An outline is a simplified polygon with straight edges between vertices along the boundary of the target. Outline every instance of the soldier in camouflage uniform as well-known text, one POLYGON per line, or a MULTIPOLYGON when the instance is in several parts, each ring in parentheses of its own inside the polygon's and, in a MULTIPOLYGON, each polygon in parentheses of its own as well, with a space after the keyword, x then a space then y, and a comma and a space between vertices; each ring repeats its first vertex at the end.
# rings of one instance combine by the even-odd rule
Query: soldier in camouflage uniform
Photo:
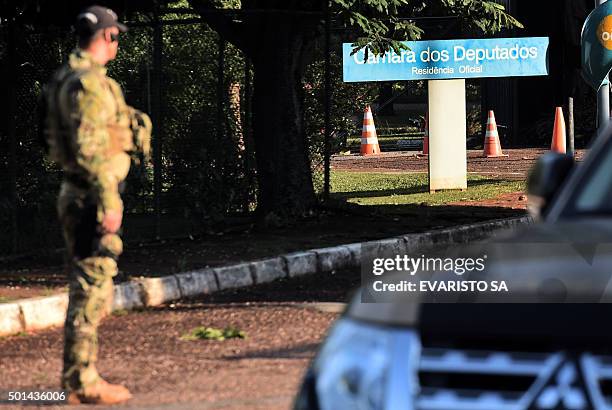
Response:
POLYGON ((80 45, 70 56, 68 62, 56 72, 44 90, 43 99, 45 111, 44 132, 50 158, 62 167, 64 176, 58 201, 58 212, 71 263, 69 278, 69 303, 65 325, 64 367, 62 375, 62 387, 70 392, 69 401, 73 403, 88 403, 111 404, 127 400, 132 396, 124 386, 107 384, 99 375, 95 366, 98 351, 97 328, 102 318, 109 313, 112 301, 113 278, 117 273, 117 260, 122 251, 122 242, 119 232, 122 221, 123 204, 120 196, 121 186, 129 171, 132 154, 142 154, 148 158, 150 143, 151 123, 148 116, 127 105, 119 85, 106 76, 105 64, 116 57, 119 31, 127 31, 112 10, 97 5, 84 10, 76 19, 80 45))

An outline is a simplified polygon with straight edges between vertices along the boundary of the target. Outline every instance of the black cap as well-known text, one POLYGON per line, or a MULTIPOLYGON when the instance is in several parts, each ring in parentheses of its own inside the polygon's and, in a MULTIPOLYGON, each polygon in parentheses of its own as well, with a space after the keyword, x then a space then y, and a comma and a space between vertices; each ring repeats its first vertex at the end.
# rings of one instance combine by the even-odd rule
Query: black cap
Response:
POLYGON ((108 8, 96 5, 84 9, 77 17, 75 27, 78 33, 94 33, 99 30, 111 27, 117 27, 121 32, 125 32, 129 29, 123 24, 118 21, 117 14, 112 10, 108 8))

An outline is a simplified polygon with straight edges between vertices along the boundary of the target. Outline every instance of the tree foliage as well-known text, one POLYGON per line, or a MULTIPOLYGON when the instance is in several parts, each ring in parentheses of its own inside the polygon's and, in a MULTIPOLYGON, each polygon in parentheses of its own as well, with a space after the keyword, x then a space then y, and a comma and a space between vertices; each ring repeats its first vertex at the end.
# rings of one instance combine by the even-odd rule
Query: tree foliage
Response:
MULTIPOLYGON (((355 48, 378 54, 403 48, 402 41, 438 36, 439 32, 429 31, 422 17, 447 16, 465 33, 494 34, 505 28, 521 27, 520 23, 493 1, 463 0, 185 0, 170 2, 166 0, 146 1, 100 0, 102 4, 115 8, 120 14, 132 16, 139 11, 149 14, 154 10, 192 7, 213 30, 237 48, 227 48, 232 56, 240 51, 252 60, 255 73, 253 136, 257 153, 258 205, 265 205, 264 213, 281 211, 290 214, 299 214, 315 203, 311 174, 312 147, 321 141, 321 111, 313 111, 313 101, 321 101, 325 82, 322 73, 321 52, 316 50, 317 39, 321 39, 328 5, 334 29, 343 28, 341 39, 353 42, 355 48), (304 89, 305 82, 310 82, 311 89, 304 89)), ((197 196, 212 196, 227 191, 228 178, 239 182, 241 176, 227 172, 242 154, 229 145, 237 143, 228 139, 227 150, 217 152, 221 158, 235 158, 230 162, 208 156, 216 147, 214 139, 201 136, 224 134, 215 128, 219 126, 207 112, 211 108, 210 99, 196 84, 214 84, 214 66, 205 70, 194 68, 206 61, 206 56, 215 55, 216 36, 207 31, 179 27, 165 30, 164 46, 170 62, 165 79, 171 87, 165 96, 168 109, 184 117, 181 121, 168 120, 163 125, 166 135, 165 148, 178 148, 163 155, 164 166, 189 173, 198 182, 200 188, 184 190, 184 197, 191 193, 190 202, 197 202, 197 196), (184 144, 186 136, 190 137, 198 147, 184 144), (184 83, 194 84, 185 88, 184 83), (212 186, 214 192, 206 191, 212 186)), ((88 0, 69 0, 60 8, 52 0, 0 0, 0 17, 27 23, 69 24, 78 10, 92 3, 88 0)), ((147 89, 142 74, 148 64, 149 42, 134 37, 132 45, 135 51, 114 67, 119 77, 131 85, 127 89, 140 90, 147 89)), ((336 127, 348 129, 355 102, 371 98, 370 89, 356 90, 360 98, 350 97, 356 94, 342 84, 337 70, 333 100, 333 122, 336 127), (347 97, 351 104, 343 103, 347 97)), ((171 181, 167 178, 168 190, 180 186, 180 180, 171 181)), ((134 92, 131 96, 144 104, 144 93, 134 92)), ((228 205, 236 202, 232 193, 221 201, 228 205)), ((227 66, 242 69, 241 63, 228 59, 227 66)), ((219 208, 220 213, 236 207, 230 205, 219 208)))
POLYGON ((435 17, 451 16, 456 18, 464 32, 479 31, 483 34, 495 34, 506 28, 522 28, 522 24, 515 18, 506 12, 504 6, 493 1, 471 0, 430 0, 426 1, 408 0, 333 0, 335 12, 340 22, 347 28, 357 29, 359 36, 353 45, 356 51, 363 49, 376 55, 382 54, 391 49, 397 52, 407 47, 400 42, 420 39, 426 34, 419 24, 419 17, 435 17))
MULTIPOLYGON (((406 47, 400 42, 420 39, 425 33, 416 17, 451 16, 456 17, 463 31, 479 32, 487 35, 497 33, 506 28, 523 28, 522 24, 515 18, 507 13, 504 6, 494 1, 484 0, 329 0, 334 20, 344 27, 355 31, 359 36, 354 43, 356 50, 364 48, 377 55, 393 48, 396 52, 406 47)), ((236 0, 189 0, 195 7, 206 10, 221 9, 227 10, 270 9, 282 9, 298 11, 324 11, 325 1, 280 2, 272 1, 236 0)), ((204 18, 217 21, 223 20, 217 15, 210 14, 204 18)))
POLYGON ((308 142, 314 141, 303 122, 305 111, 303 80, 307 65, 312 61, 315 41, 322 36, 326 16, 332 16, 335 26, 340 25, 353 43, 355 50, 365 49, 367 53, 381 54, 391 49, 398 51, 406 47, 401 41, 419 39, 426 34, 417 17, 430 16, 453 16, 464 31, 477 30, 485 34, 495 33, 504 28, 521 27, 520 23, 505 12, 503 7, 492 1, 469 0, 331 0, 188 0, 194 8, 213 29, 244 52, 254 62, 255 78, 254 136, 257 149, 260 205, 265 213, 298 214, 314 204, 314 191, 306 186, 312 185, 311 166, 303 159, 307 157, 308 142), (276 125, 272 130, 264 130, 271 122, 276 125), (261 89, 274 87, 274 91, 261 89))

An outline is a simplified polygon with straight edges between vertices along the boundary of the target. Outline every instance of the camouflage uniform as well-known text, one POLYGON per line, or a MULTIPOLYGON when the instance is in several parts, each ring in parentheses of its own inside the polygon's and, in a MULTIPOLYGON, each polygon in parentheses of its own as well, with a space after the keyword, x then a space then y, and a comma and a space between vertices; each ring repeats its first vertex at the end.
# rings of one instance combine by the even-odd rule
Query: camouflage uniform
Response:
POLYGON ((113 277, 117 274, 117 260, 122 251, 122 241, 118 234, 104 233, 100 225, 107 211, 124 211, 119 189, 129 172, 132 154, 141 153, 148 157, 150 145, 151 122, 147 116, 126 104, 119 85, 106 76, 106 69, 95 62, 87 52, 77 50, 70 55, 68 63, 57 71, 43 93, 46 113, 44 125, 45 137, 51 159, 61 165, 64 175, 57 207, 70 260, 69 285, 69 304, 65 326, 64 367, 62 377, 62 387, 75 391, 98 381, 99 376, 95 367, 98 349, 97 328, 102 318, 109 313, 112 302, 113 277))

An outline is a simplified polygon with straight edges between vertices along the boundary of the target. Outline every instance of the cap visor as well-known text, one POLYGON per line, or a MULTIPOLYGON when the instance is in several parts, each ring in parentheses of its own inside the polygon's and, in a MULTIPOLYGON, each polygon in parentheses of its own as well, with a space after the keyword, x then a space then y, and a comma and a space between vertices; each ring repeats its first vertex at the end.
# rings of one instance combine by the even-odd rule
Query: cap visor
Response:
POLYGON ((125 25, 121 23, 117 22, 116 25, 120 31, 121 32, 126 32, 128 31, 128 27, 125 25))

